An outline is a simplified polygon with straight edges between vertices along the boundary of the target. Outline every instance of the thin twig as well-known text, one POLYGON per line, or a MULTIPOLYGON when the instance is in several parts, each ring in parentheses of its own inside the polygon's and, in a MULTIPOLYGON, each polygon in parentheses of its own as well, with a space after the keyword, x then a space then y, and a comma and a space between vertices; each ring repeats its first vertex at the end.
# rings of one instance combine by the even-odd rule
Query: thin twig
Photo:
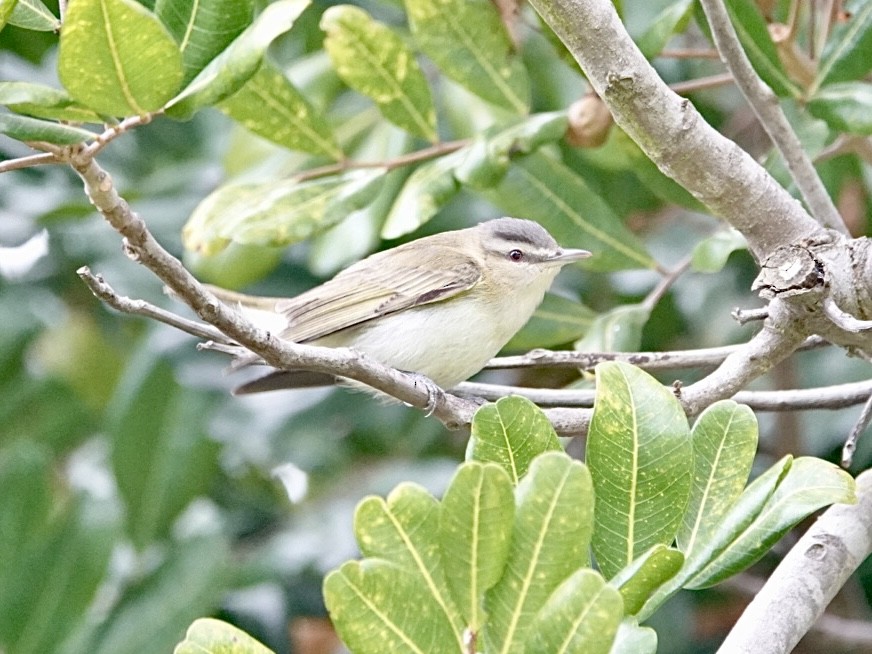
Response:
POLYGON ((656 286, 652 290, 640 304, 650 312, 665 294, 685 271, 690 267, 693 258, 689 256, 682 261, 672 270, 667 272, 656 286))
POLYGON ((780 106, 778 99, 770 88, 757 75, 740 43, 722 0, 700 0, 708 20, 716 47, 735 78, 736 83, 785 161, 795 183, 813 216, 824 225, 847 235, 848 231, 846 226, 780 106))
POLYGON ((851 431, 843 446, 841 462, 842 466, 846 468, 852 464, 854 455, 859 437, 868 426, 872 417, 872 394, 871 392, 857 421, 851 431))
POLYGON ((734 79, 731 73, 722 73, 704 77, 670 84, 670 88, 676 93, 682 95, 686 95, 690 93, 733 84, 734 79))
POLYGON ((768 316, 768 307, 760 307, 762 308, 746 309, 735 308, 731 313, 731 316, 740 326, 752 321, 765 320, 768 316))
POLYGON ((469 140, 458 140, 449 142, 440 143, 390 159, 380 161, 358 162, 346 160, 300 172, 293 176, 296 181, 301 182, 345 172, 350 170, 383 168, 388 171, 407 165, 431 159, 454 152, 469 144, 469 140))
POLYGON ((52 153, 40 153, 0 162, 0 173, 10 172, 8 171, 23 169, 40 165, 64 163, 63 161, 58 160, 56 156, 52 153))
POLYGON ((719 55, 716 50, 708 48, 697 48, 699 49, 689 48, 684 49, 678 48, 673 49, 663 49, 656 57, 663 58, 686 59, 694 58, 711 59, 718 59, 719 55))
POLYGON ((854 333, 869 332, 872 328, 872 321, 858 319, 841 309, 832 298, 831 296, 827 296, 823 301, 822 308, 825 315, 837 326, 841 329, 854 333))

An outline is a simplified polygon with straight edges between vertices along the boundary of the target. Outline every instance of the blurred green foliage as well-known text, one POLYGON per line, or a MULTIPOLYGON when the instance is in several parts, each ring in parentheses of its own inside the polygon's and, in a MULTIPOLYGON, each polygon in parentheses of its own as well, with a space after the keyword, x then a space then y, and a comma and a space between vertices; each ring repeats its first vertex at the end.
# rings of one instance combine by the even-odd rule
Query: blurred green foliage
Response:
MULTIPOLYGON (((152 275, 123 256, 119 237, 91 209, 77 177, 64 167, 39 166, 0 175, 0 461, 0 647, 6 652, 168 652, 196 617, 213 614, 229 617, 279 652, 290 651, 295 616, 323 615, 321 577, 357 552, 352 533, 353 506, 366 493, 385 494, 402 480, 414 480, 439 496, 463 456, 467 435, 450 433, 413 410, 342 390, 318 390, 231 399, 223 357, 195 351, 193 340, 163 326, 109 312, 79 282, 74 271, 86 264, 124 294, 178 310, 152 275), (305 499, 292 504, 282 480, 300 489, 296 469, 308 476, 305 499)), ((194 114, 186 123, 161 117, 116 139, 99 157, 121 193, 144 218, 155 236, 206 281, 272 295, 294 295, 364 254, 434 231, 462 227, 504 212, 533 213, 567 244, 590 246, 593 231, 606 236, 588 270, 565 271, 545 306, 512 346, 572 347, 576 341, 660 350, 735 343, 753 332, 730 321, 730 308, 759 304, 747 291, 756 269, 750 258, 694 200, 661 173, 617 128, 598 149, 574 149, 563 140, 563 111, 588 90, 581 72, 555 49, 552 34, 528 12, 508 33, 517 32, 519 59, 505 36, 485 56, 509 57, 503 104, 458 73, 438 21, 429 29, 425 2, 410 2, 411 25, 400 2, 369 0, 358 4, 417 56, 432 93, 439 141, 464 140, 462 150, 384 174, 376 194, 362 194, 300 217, 292 237, 281 237, 289 213, 270 206, 258 215, 270 232, 249 240, 227 212, 208 213, 223 252, 184 251, 183 227, 219 193, 278 185, 295 173, 348 157, 354 161, 382 162, 428 146, 405 131, 391 106, 365 98, 323 46, 321 16, 333 2, 315 2, 286 30, 252 31, 244 51, 253 82, 202 67, 248 25, 248 10, 238 12, 232 36, 205 22, 208 39, 148 65, 136 53, 124 55, 131 74, 152 75, 151 64, 168 69, 156 100, 149 87, 134 99, 157 107, 194 77, 214 73, 227 86, 206 96, 189 94, 177 112, 194 114), (309 142, 258 103, 257 80, 284 78, 280 92, 302 126, 314 124, 309 142), (660 277, 652 268, 672 268, 692 253, 695 271, 683 274, 652 311, 641 303, 660 277), (519 119, 529 87, 530 116, 519 119), (560 196, 571 185, 576 207, 560 196)), ((839 24, 821 52, 821 69, 802 86, 768 40, 765 20, 786 20, 788 1, 777 2, 766 18, 750 0, 729 3, 746 45, 756 44, 754 64, 778 92, 807 150, 822 155, 818 169, 856 236, 869 232, 871 164, 837 143, 868 132, 870 51, 872 2, 854 1, 852 31, 839 24)), ((72 102, 123 114, 135 105, 99 104, 95 88, 75 67, 59 66, 58 36, 28 21, 20 8, 8 16, 0 10, 0 102, 12 111, 1 114, 0 161, 33 154, 17 137, 33 127, 15 120, 49 100, 3 84, 26 82, 69 91, 72 102)), ((705 27, 687 1, 620 2, 626 25, 667 82, 693 80, 720 70, 712 60, 658 56, 664 47, 709 47, 705 27)), ((850 411, 761 417, 760 470, 787 453, 833 456, 856 416, 850 411)), ((691 93, 692 101, 712 124, 763 159, 769 153, 736 91, 729 87, 691 93)), ((776 383, 804 388, 866 377, 865 364, 828 349, 803 354, 778 369, 776 383)), ((673 627, 688 623, 692 605, 678 600, 655 618, 672 626, 668 652, 706 651, 698 636, 673 627)), ((142 21, 182 43, 169 4, 158 0, 142 21)), ((487 373, 489 379, 552 385, 571 381, 560 375, 487 373)), ((854 460, 858 470, 872 463, 872 443, 865 441, 854 460)), ((787 185, 779 160, 769 156, 766 166, 787 185)), ((476 2, 467 11, 492 11, 489 3, 476 2)), ((233 4, 261 12, 266 2, 233 4)), ((71 35, 69 54, 86 47, 71 35)), ((815 41, 800 30, 799 47, 815 41)), ((132 0, 114 0, 126 12, 132 0)))

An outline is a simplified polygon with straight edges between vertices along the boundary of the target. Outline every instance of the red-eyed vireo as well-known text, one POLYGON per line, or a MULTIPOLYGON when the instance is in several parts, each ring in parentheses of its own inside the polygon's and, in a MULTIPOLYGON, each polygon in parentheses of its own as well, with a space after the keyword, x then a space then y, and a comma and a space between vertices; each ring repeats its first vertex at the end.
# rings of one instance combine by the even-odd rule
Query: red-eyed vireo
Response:
MULTIPOLYGON (((429 236, 372 255, 348 267, 327 282, 293 298, 266 298, 213 289, 219 299, 240 310, 255 323, 289 341, 332 347, 351 347, 391 367, 424 375, 443 388, 450 388, 476 374, 529 320, 563 265, 591 256, 587 250, 563 249, 543 227, 527 219, 499 218, 468 228, 429 236)), ((294 372, 278 371, 237 388, 238 394, 294 387, 294 372)))

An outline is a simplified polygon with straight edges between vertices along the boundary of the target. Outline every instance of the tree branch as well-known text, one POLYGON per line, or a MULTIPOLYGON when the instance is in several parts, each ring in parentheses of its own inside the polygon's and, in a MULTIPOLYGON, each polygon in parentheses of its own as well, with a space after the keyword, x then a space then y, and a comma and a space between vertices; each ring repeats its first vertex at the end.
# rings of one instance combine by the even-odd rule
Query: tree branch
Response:
POLYGON ((741 616, 718 651, 727 654, 747 653, 760 654, 789 652, 809 630, 841 587, 872 550, 872 471, 866 471, 856 479, 858 504, 832 506, 812 525, 785 557, 741 616))
POLYGON ((848 236, 848 230, 810 160, 780 106, 778 98, 756 73, 742 47, 722 0, 701 0, 716 46, 728 68, 732 72, 737 85, 784 160, 792 177, 811 212, 824 225, 848 236))
POLYGON ((666 86, 629 37, 610 0, 531 0, 534 6, 578 61, 598 95, 606 102, 616 121, 664 173, 682 185, 713 212, 743 233, 753 254, 762 261, 781 244, 819 235, 823 229, 753 158, 706 123, 689 101, 678 96, 666 86), (778 221, 764 218, 778 215, 778 221))

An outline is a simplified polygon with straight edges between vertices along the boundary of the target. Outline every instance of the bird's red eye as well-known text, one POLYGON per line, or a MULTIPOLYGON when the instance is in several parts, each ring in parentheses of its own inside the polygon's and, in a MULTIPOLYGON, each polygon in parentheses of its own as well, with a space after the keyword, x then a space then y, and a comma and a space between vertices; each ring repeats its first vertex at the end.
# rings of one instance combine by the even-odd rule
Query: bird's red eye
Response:
POLYGON ((513 261, 517 262, 523 260, 524 256, 523 252, 517 249, 513 249, 508 254, 508 258, 513 261))

